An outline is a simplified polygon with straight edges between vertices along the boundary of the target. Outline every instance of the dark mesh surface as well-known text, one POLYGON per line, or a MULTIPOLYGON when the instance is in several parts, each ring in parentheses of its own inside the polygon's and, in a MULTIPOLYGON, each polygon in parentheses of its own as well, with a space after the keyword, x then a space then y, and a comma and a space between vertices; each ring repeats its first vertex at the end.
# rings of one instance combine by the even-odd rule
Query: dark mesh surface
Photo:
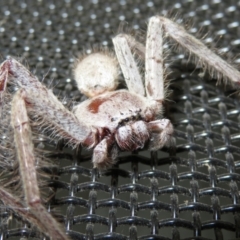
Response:
MULTIPOLYGON (((238 186, 240 182, 239 111, 240 107, 239 100, 233 96, 229 97, 230 91, 223 91, 215 85, 214 81, 210 82, 207 76, 202 79, 197 75, 201 70, 186 61, 183 54, 176 54, 169 57, 175 61, 170 61, 173 94, 170 98, 166 115, 171 118, 176 130, 176 145, 169 149, 164 149, 155 154, 146 151, 136 154, 124 153, 120 155, 118 165, 104 172, 92 171, 89 153, 72 151, 61 147, 61 143, 48 145, 45 141, 39 138, 39 142, 52 149, 49 157, 58 161, 60 165, 55 168, 55 178, 48 184, 56 190, 56 197, 51 196, 48 207, 60 221, 72 239, 233 239, 240 238, 240 210, 238 186)), ((126 1, 122 0, 114 1, 75 1, 71 0, 49 1, 22 1, 0 0, 0 53, 3 61, 8 55, 23 58, 33 72, 48 85, 54 86, 54 92, 61 97, 66 97, 66 106, 71 98, 79 102, 82 97, 77 91, 71 75, 71 65, 77 53, 83 50, 88 51, 95 44, 111 46, 111 37, 116 34, 121 20, 127 21, 129 27, 135 29, 146 29, 146 19, 156 13, 163 14, 168 12, 173 17, 177 12, 181 18, 190 23, 190 31, 195 35, 208 33, 205 39, 209 46, 220 49, 225 54, 225 58, 232 59, 235 63, 239 63, 240 35, 239 21, 240 1, 234 0, 217 0, 205 1, 201 0, 163 1, 126 1)), ((45 239, 36 229, 16 219, 10 210, 1 207, 1 239, 40 239, 45 239)))

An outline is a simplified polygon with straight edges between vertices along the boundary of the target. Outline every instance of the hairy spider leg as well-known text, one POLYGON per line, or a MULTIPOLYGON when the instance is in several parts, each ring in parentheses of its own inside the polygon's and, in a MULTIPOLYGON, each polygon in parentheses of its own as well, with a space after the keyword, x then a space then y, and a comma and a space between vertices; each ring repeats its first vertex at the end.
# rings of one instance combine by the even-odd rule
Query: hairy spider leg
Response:
POLYGON ((138 69, 138 67, 135 61, 132 53, 130 48, 125 34, 120 34, 118 35, 112 39, 117 57, 128 88, 129 92, 135 93, 141 95, 141 96, 145 96, 145 92, 143 83, 141 75, 138 69))
POLYGON ((96 145, 96 138, 95 129, 91 129, 87 127, 84 123, 79 121, 72 112, 68 111, 52 92, 53 91, 49 90, 39 82, 37 78, 31 74, 29 70, 16 60, 11 58, 3 62, 0 67, 0 95, 2 95, 6 89, 6 82, 7 82, 25 90, 27 93, 24 100, 25 100, 28 113, 29 113, 37 119, 39 126, 43 129, 53 129, 52 134, 56 137, 63 139, 67 139, 69 144, 74 147, 76 147, 81 143, 88 144, 88 147, 92 147, 96 145))
POLYGON ((194 55, 198 60, 198 62, 204 70, 208 70, 210 74, 218 79, 229 79, 231 84, 235 87, 240 85, 240 75, 239 71, 212 51, 199 40, 190 34, 181 26, 169 19, 165 17, 159 16, 155 16, 150 18, 150 23, 152 23, 157 27, 155 28, 161 29, 165 32, 167 37, 169 37, 175 41, 178 45, 187 50, 190 55, 194 55))
POLYGON ((6 205, 13 203, 13 207, 18 207, 14 209, 24 218, 28 219, 29 215, 33 221, 41 230, 43 232, 53 239, 61 240, 65 240, 69 239, 63 230, 60 225, 51 215, 42 204, 37 180, 37 176, 35 163, 34 148, 32 140, 32 134, 29 119, 27 113, 27 103, 25 99, 27 93, 24 89, 20 89, 13 97, 11 114, 11 122, 14 132, 14 139, 17 151, 17 156, 19 164, 19 169, 21 176, 22 184, 26 201, 26 204, 29 209, 29 213, 20 208, 19 210, 19 205, 22 207, 18 200, 13 201, 12 196, 5 191, 4 189, 0 188, 0 194, 4 197, 6 205))
POLYGON ((29 207, 28 207, 24 204, 22 200, 8 192, 5 188, 1 187, 0 188, 0 198, 6 207, 7 208, 13 211, 23 218, 25 222, 27 219, 28 223, 29 223, 39 227, 38 228, 42 231, 45 232, 47 231, 45 224, 46 226, 46 223, 44 223, 38 219, 38 217, 30 211, 29 212, 29 207))
POLYGON ((146 39, 145 64, 145 82, 146 96, 160 102, 164 100, 164 71, 163 58, 164 60, 163 53, 163 39, 162 28, 151 18, 148 25, 147 35, 146 39))
POLYGON ((148 26, 146 41, 146 47, 142 44, 136 41, 136 39, 126 34, 120 34, 113 38, 113 41, 116 53, 128 87, 130 86, 133 90, 136 93, 145 96, 145 91, 147 97, 155 100, 160 102, 164 100, 164 71, 163 58, 164 60, 163 51, 163 35, 162 30, 159 26, 159 23, 150 19, 148 26), (145 58, 145 90, 144 89, 143 82, 132 53, 133 52, 137 54, 142 58, 145 58), (137 88, 139 83, 140 87, 140 90, 137 88))

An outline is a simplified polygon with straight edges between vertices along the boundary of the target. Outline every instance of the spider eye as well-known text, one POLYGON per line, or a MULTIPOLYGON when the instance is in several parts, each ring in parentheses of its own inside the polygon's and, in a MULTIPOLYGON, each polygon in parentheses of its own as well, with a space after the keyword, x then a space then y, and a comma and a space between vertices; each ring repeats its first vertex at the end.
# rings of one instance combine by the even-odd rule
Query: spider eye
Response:
POLYGON ((89 97, 93 97, 108 91, 111 91, 115 90, 118 84, 118 76, 119 70, 117 61, 114 55, 109 53, 105 52, 99 52, 88 55, 78 59, 76 62, 73 73, 79 89, 81 92, 89 97))

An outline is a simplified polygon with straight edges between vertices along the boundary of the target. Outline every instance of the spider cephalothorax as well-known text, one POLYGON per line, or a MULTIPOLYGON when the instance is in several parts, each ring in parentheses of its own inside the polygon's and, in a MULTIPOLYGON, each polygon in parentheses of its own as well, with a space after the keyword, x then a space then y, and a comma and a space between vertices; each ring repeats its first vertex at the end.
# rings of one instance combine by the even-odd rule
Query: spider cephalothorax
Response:
POLYGON ((51 130, 55 138, 66 139, 71 147, 83 145, 93 149, 92 161, 94 166, 99 168, 110 166, 114 163, 118 149, 133 151, 145 147, 151 150, 158 150, 170 142, 173 131, 173 126, 169 120, 163 118, 163 104, 166 93, 164 85, 163 41, 164 37, 170 37, 179 45, 197 58, 202 66, 209 68, 210 72, 228 79, 233 83, 239 83, 240 75, 238 71, 210 50, 206 46, 175 23, 164 17, 156 16, 150 18, 146 40, 146 46, 138 42, 132 37, 126 34, 119 34, 113 40, 115 54, 110 54, 105 51, 91 54, 80 58, 75 65, 74 74, 79 90, 90 98, 74 107, 73 112, 69 111, 54 95, 51 91, 41 84, 36 77, 20 63, 14 59, 8 59, 0 65, 0 101, 2 105, 8 84, 16 85, 19 90, 14 94, 11 106, 11 126, 14 133, 14 144, 17 157, 26 204, 0 186, 0 198, 6 205, 10 205, 18 214, 32 223, 52 239, 63 240, 69 239, 57 222, 42 205, 39 191, 35 164, 36 160, 32 140, 31 125, 35 119, 34 127, 51 130), (140 72, 134 57, 134 53, 145 59, 145 76, 140 72), (118 83, 119 64, 128 90, 116 90, 118 83))
POLYGON ((86 145, 94 146, 94 155, 93 157, 94 165, 98 167, 109 165, 114 161, 116 146, 122 150, 132 151, 144 148, 146 146, 154 150, 160 148, 169 141, 173 131, 173 127, 169 120, 165 119, 155 120, 160 113, 162 105, 154 101, 150 101, 143 97, 125 90, 118 90, 120 91, 107 92, 86 101, 74 108, 74 113, 78 118, 83 120, 90 126, 96 129, 92 138, 92 142, 88 140, 84 142, 86 145), (153 134, 159 134, 159 140, 154 142, 153 134), (112 148, 113 148, 115 153, 111 154, 112 148))

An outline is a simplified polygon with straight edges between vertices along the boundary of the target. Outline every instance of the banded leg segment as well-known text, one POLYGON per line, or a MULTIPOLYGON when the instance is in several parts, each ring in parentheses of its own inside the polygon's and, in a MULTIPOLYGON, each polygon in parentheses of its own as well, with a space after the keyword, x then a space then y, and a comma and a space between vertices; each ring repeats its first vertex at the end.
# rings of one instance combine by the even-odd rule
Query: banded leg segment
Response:
POLYGON ((35 163, 34 148, 32 140, 32 135, 29 120, 27 113, 26 104, 27 104, 24 99, 24 90, 20 89, 15 95, 12 102, 11 119, 11 123, 14 130, 14 138, 17 154, 19 165, 19 169, 21 176, 22 184, 26 201, 26 203, 30 210, 30 213, 34 215, 34 216, 40 224, 36 225, 41 228, 44 226, 43 232, 46 232, 52 239, 63 240, 69 239, 68 238, 59 224, 47 211, 41 203, 40 193, 38 186, 36 168, 35 163))

